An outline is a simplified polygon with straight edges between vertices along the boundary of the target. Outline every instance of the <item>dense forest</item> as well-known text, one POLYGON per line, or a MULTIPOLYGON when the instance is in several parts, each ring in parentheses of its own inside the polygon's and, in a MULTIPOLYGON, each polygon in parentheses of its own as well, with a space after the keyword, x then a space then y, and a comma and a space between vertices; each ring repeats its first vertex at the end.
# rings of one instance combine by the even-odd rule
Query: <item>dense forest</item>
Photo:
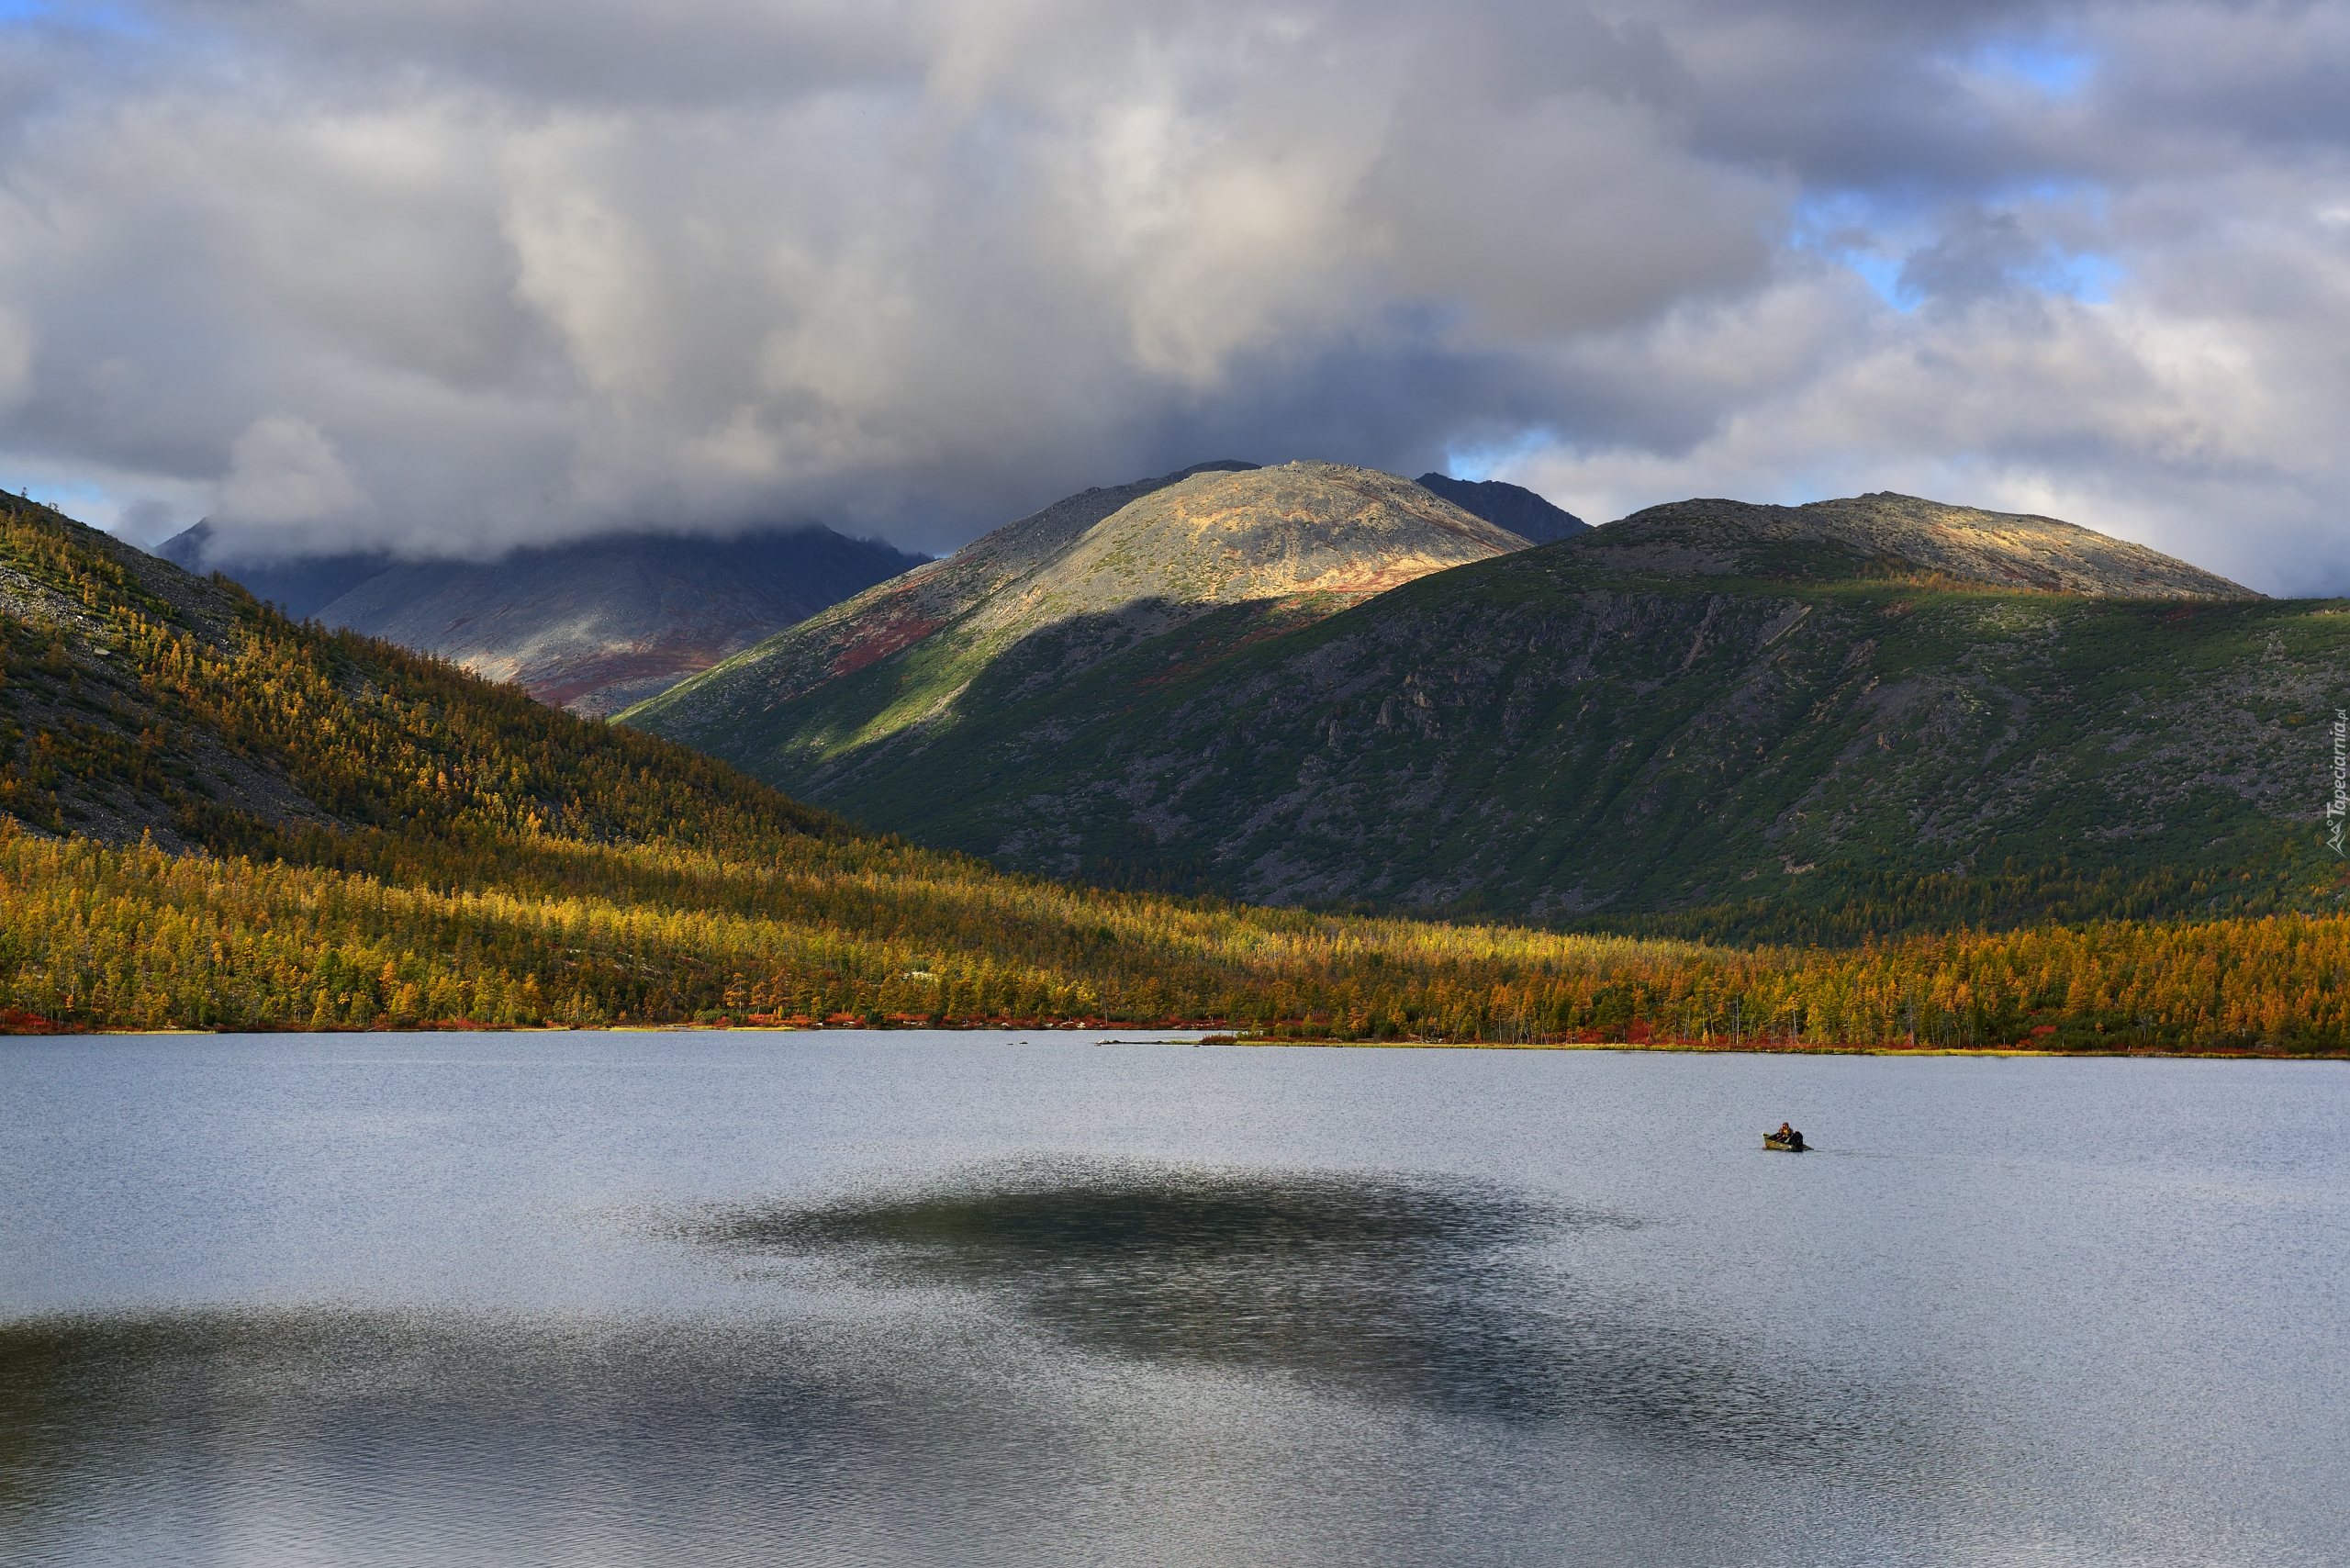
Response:
POLYGON ((1674 1042, 1749 1046, 2336 1051, 2350 1044, 2350 917, 2299 915, 2199 923, 2118 921, 1831 947, 1758 947, 1326 913, 1058 884, 854 829, 681 746, 565 715, 428 657, 292 622, 219 579, 201 584, 29 502, 0 505, 0 1015, 17 1028, 300 1028, 687 1021, 1035 1025, 1075 1020, 1203 1024, 1279 1038, 1674 1042), (107 844, 84 830, 146 812, 159 824, 146 838, 107 844))

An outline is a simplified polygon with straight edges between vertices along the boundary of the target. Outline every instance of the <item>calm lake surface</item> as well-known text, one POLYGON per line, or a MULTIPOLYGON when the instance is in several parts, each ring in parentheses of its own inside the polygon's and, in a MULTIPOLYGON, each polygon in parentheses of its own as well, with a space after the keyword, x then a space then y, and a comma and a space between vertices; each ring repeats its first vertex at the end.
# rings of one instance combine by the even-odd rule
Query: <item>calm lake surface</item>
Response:
POLYGON ((2341 1064, 1926 1059, 1096 1046, 1077 1036, 843 1034, 212 1036, 0 1041, 0 1560, 12 1563, 433 1564, 827 1563, 2340 1564, 2350 1558, 2350 1071, 2341 1064), (1820 1148, 1802 1158, 1761 1152, 1759 1134, 1790 1117, 1820 1148))

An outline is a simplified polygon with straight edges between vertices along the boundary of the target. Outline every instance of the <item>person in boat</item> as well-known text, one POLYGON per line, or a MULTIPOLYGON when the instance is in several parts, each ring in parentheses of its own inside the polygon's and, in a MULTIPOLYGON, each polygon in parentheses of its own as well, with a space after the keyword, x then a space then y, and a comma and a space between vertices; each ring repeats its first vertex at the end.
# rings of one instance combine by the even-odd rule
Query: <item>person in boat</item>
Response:
POLYGON ((1770 1137, 1773 1141, 1784 1144, 1795 1149, 1804 1148, 1802 1135, 1791 1127, 1791 1123, 1783 1122, 1782 1127, 1770 1137))

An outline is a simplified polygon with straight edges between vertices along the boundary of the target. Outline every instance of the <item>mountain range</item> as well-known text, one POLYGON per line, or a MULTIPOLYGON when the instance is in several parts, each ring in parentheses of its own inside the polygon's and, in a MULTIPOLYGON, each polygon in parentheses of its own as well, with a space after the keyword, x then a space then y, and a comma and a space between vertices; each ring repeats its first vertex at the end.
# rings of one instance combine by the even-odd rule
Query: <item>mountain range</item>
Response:
MULTIPOLYGON (((838 600, 928 559, 872 540, 852 540, 820 526, 722 540, 638 533, 515 552, 496 562, 400 562, 380 554, 360 554, 225 568, 241 586, 293 614, 437 655, 491 679, 517 682, 543 701, 592 717, 617 711, 838 600)), ((208 569, 215 546, 209 524, 201 523, 158 547, 156 554, 191 571, 208 569)))
MULTIPOLYGON (((1952 930, 1974 913, 1961 897, 1937 900, 1930 932, 1907 940, 1749 948, 1252 906, 1005 876, 979 860, 858 830, 698 754, 627 728, 588 722, 386 642, 290 621, 229 583, 197 578, 29 501, 0 494, 0 1033, 88 1027, 352 1028, 698 1020, 1035 1025, 1077 1018, 1244 1025, 1279 1038, 1774 1043, 1827 1047, 2028 1044, 2079 1050, 2340 1051, 2350 1039, 2339 862, 2210 852, 2187 892, 2198 915, 2334 910, 2333 920, 2097 921, 1997 934, 1952 930)), ((2221 751, 2165 733, 2163 783, 2219 811, 2267 765, 2232 750, 2240 706, 2342 669, 2339 606, 2099 600, 2026 591, 1977 595, 1975 620, 2014 618, 2045 651, 2051 607, 2101 606, 2104 652, 2129 652, 2132 620, 2158 610, 2136 658, 2216 701, 2191 714, 2221 751)), ((1803 650, 1814 622, 1891 590, 1888 619, 1924 620, 1951 579, 1927 571, 1825 578, 1817 545, 1798 540, 1789 555, 1742 563, 1797 610, 1762 623, 1731 605, 1679 657, 1692 677, 1751 631, 1790 687, 1820 666, 1803 650)), ((1303 629, 1333 641, 1279 651, 1273 673, 1320 680, 1315 661, 1362 634, 1364 611, 1517 567, 1516 596, 1491 580, 1459 602, 1462 624, 1519 635, 1550 571, 1526 568, 1572 544, 1507 553, 1424 577, 1303 629)), ((1280 711, 1236 665, 1282 639, 1237 646, 1212 634, 1248 602, 1211 610, 1063 683, 1059 696, 1189 637, 1205 662, 1182 678, 1245 717, 1280 711)), ((2142 874, 2108 913, 2156 913, 2182 889, 2142 874)), ((1229 737, 1277 776, 1291 765, 1280 729, 1229 737)), ((1417 722, 1491 730, 1472 700, 1433 701, 1417 722)), ((1507 796, 1469 778, 1466 817, 1509 810, 1507 796)), ((1634 622, 1605 626, 1587 646, 1616 654, 1634 622)), ((1326 823, 1294 819, 1303 855, 1326 823)), ((2322 740, 2271 711, 2292 741, 2322 740)), ((2149 729, 2162 711, 2122 702, 2149 729)))
POLYGON ((2332 756, 2324 727, 2350 674, 2350 615, 2341 602, 2275 601, 2177 559, 2062 521, 1881 494, 1787 508, 1706 499, 1667 505, 1537 548, 1500 531, 1471 537, 1393 476, 1302 465, 1166 483, 1002 575, 943 561, 838 605, 623 715, 866 823, 1036 872, 1283 902, 1836 939, 1907 925, 2288 905, 2331 875, 2314 834, 2332 756), (1237 510, 1242 498, 1323 541, 1352 497, 1379 496, 1419 532, 1456 542, 1385 575, 1354 566, 1214 579, 1197 574, 1198 511, 1237 510), (927 580, 957 581, 959 596, 915 603, 927 580))

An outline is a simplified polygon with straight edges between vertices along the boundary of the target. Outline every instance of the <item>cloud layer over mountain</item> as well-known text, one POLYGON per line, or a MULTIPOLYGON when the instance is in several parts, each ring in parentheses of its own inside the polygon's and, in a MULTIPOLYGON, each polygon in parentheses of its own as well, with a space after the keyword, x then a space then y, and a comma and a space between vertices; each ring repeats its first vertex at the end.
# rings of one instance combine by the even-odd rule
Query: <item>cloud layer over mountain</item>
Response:
POLYGON ((2274 592, 2350 589, 2350 5, 2142 0, 2108 6, 1776 0, 1247 5, 1203 0, 121 0, 101 6, 0 0, 0 478, 148 535, 205 514, 253 556, 383 542, 408 554, 472 554, 628 526, 711 529, 809 517, 938 551, 1065 492, 1218 456, 1322 459, 1516 479, 1595 521, 1695 493, 1788 501, 1882 487, 2087 521, 2274 592))

